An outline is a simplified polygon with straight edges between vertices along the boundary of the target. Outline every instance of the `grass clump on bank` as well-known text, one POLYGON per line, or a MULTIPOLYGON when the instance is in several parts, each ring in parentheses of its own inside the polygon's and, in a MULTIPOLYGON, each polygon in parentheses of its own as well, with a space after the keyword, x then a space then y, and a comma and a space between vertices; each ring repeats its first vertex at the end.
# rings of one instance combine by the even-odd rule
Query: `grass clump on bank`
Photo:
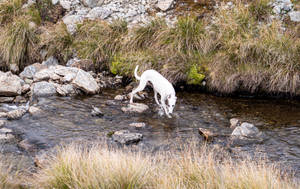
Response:
POLYGON ((118 150, 108 150, 106 147, 96 146, 89 150, 85 150, 79 146, 71 146, 60 150, 56 157, 49 161, 47 167, 42 169, 35 175, 34 179, 36 188, 136 188, 157 188, 161 189, 176 188, 249 188, 257 189, 262 188, 297 188, 298 185, 290 178, 281 175, 279 170, 273 165, 268 165, 262 160, 254 162, 249 160, 239 161, 234 161, 227 157, 221 162, 216 158, 216 152, 205 149, 198 149, 195 147, 187 147, 183 152, 162 153, 154 155, 149 155, 136 152, 126 152, 118 150))
POLYGON ((36 46, 37 46, 39 42, 39 38, 37 34, 37 25, 41 24, 41 19, 39 14, 34 5, 26 8, 22 8, 24 1, 20 0, 5 0, 0 2, 0 54, 2 58, 3 64, 0 65, 0 67, 4 68, 8 68, 11 64, 17 65, 22 70, 26 65, 34 62, 39 59, 37 50, 36 46))

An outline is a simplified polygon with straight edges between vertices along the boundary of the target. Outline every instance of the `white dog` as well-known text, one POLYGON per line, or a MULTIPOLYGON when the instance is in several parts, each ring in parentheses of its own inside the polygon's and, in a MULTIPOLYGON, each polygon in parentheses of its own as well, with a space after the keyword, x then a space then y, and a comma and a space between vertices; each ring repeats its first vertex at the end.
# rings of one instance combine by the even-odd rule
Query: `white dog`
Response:
POLYGON ((158 72, 154 70, 147 70, 139 77, 137 74, 138 66, 136 66, 134 73, 136 79, 140 81, 139 86, 130 93, 130 103, 133 103, 133 96, 138 92, 143 91, 147 84, 147 82, 151 82, 153 86, 155 100, 158 105, 162 108, 163 108, 166 114, 170 119, 170 114, 172 114, 174 109, 177 97, 175 95, 175 91, 172 84, 158 72), (161 97, 161 105, 159 102, 157 98, 157 93, 159 93, 161 97), (167 101, 167 106, 166 104, 167 101))

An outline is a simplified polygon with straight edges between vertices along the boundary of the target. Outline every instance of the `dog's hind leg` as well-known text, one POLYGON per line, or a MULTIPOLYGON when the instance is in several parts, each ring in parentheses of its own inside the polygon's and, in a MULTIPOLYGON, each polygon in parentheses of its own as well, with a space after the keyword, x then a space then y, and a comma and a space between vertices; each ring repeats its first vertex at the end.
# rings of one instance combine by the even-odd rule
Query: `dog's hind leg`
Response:
POLYGON ((134 94, 136 94, 138 92, 142 91, 145 87, 147 83, 147 81, 141 79, 138 87, 131 92, 130 95, 130 103, 133 103, 133 98, 134 94))

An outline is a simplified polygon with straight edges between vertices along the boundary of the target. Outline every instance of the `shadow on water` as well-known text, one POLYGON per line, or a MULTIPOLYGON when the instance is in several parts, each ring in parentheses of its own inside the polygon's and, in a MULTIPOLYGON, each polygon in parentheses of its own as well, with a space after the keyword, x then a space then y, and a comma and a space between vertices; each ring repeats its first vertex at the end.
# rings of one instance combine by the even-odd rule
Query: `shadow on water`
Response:
POLYGON ((21 139, 26 139, 37 146, 39 150, 45 149, 49 149, 57 144, 78 141, 96 141, 104 138, 110 140, 107 136, 108 132, 126 129, 144 134, 143 140, 136 147, 146 150, 152 149, 160 149, 164 150, 173 145, 181 145, 194 138, 201 143, 204 140, 199 136, 198 129, 200 127, 209 129, 223 137, 218 137, 213 144, 228 145, 227 141, 229 137, 224 137, 231 134, 232 130, 230 127, 229 119, 234 117, 254 124, 264 133, 264 138, 263 142, 244 145, 229 146, 231 148, 246 152, 252 152, 258 150, 266 154, 272 160, 286 162, 299 172, 300 168, 300 102, 291 100, 230 98, 218 97, 206 94, 181 92, 177 94, 178 100, 175 110, 176 118, 169 119, 165 117, 160 117, 155 110, 156 106, 151 95, 149 99, 142 101, 150 106, 150 110, 142 114, 129 114, 121 112, 121 107, 126 105, 126 102, 112 101, 115 103, 110 103, 114 96, 123 92, 122 88, 119 91, 107 90, 99 95, 88 97, 62 97, 40 98, 36 105, 44 111, 39 115, 33 116, 27 114, 20 120, 8 122, 7 127, 11 128, 19 134, 21 139), (92 106, 96 106, 104 113, 104 117, 92 117, 91 112, 92 106), (145 122, 147 126, 142 129, 133 128, 128 125, 133 122, 145 122))

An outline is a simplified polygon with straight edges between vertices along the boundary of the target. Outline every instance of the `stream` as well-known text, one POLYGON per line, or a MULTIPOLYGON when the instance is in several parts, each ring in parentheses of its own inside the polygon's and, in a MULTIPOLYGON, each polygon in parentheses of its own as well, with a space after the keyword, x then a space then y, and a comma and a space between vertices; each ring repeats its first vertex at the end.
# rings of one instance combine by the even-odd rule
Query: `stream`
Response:
MULTIPOLYGON (((39 98, 36 106, 42 109, 42 113, 38 115, 31 115, 27 113, 22 119, 13 121, 8 121, 5 127, 12 129, 15 133, 19 141, 24 139, 28 140, 30 144, 34 145, 35 149, 29 152, 19 147, 18 144, 1 144, 0 148, 0 152, 11 156, 17 159, 21 157, 27 161, 28 165, 33 162, 34 155, 42 151, 46 151, 61 143, 67 143, 77 141, 92 142, 102 140, 100 139, 110 140, 107 134, 111 132, 125 129, 143 134, 143 139, 135 146, 146 151, 167 150, 172 146, 181 145, 188 141, 194 140, 200 143, 204 143, 204 139, 199 135, 198 130, 199 127, 208 129, 221 136, 215 138, 212 144, 217 145, 227 146, 235 153, 245 152, 250 153, 257 152, 265 154, 272 161, 279 162, 295 171, 296 175, 300 173, 300 101, 295 100, 273 99, 237 98, 219 97, 208 94, 180 92, 177 94, 178 100, 174 111, 176 116, 170 119, 159 116, 156 110, 156 105, 151 93, 147 99, 142 101, 136 100, 134 101, 147 104, 151 109, 145 113, 139 114, 138 113, 132 114, 122 112, 120 107, 127 106, 125 102, 117 101, 113 100, 116 95, 123 93, 124 89, 116 90, 104 90, 101 94, 93 96, 75 97, 59 97, 39 98), (255 142, 229 144, 228 139, 232 131, 229 120, 234 118, 254 124, 263 134, 263 140, 255 142), (91 112, 92 106, 96 106, 104 113, 104 117, 92 117, 91 112), (128 125, 134 122, 145 122, 147 127, 138 129, 128 125)), ((6 110, 4 104, 0 104, 0 110, 6 110)))

